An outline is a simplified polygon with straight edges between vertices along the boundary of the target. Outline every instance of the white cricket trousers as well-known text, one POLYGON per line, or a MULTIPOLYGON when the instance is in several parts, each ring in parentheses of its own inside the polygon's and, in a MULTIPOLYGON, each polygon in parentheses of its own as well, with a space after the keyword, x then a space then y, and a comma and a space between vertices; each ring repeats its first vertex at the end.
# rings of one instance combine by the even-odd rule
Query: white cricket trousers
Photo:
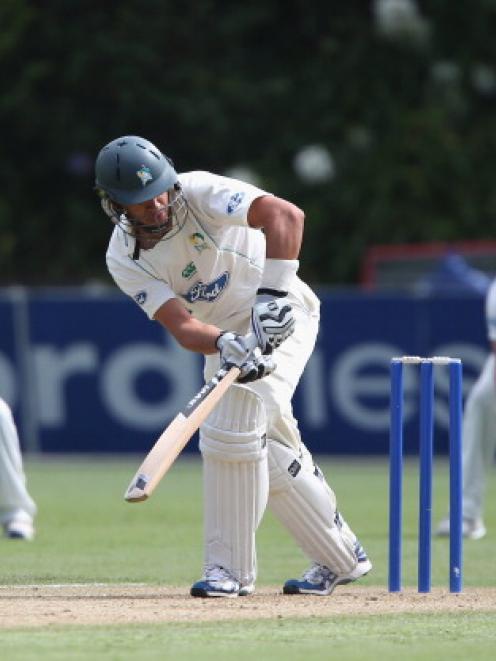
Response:
POLYGON ((465 405, 463 424, 463 514, 466 518, 475 519, 483 516, 484 500, 488 468, 493 464, 496 446, 496 397, 495 374, 495 357, 492 353, 486 361, 479 377, 471 389, 465 405))
MULTIPOLYGON (((249 389, 257 393, 264 401, 267 420, 267 437, 290 447, 299 454, 301 448, 301 438, 292 408, 292 398, 301 376, 314 348, 319 328, 319 300, 308 286, 297 280, 295 287, 295 294, 288 297, 293 309, 296 322, 295 331, 274 353, 274 359, 277 365, 275 372, 260 380, 246 384, 249 389)), ((218 354, 206 356, 204 376, 207 382, 219 367, 218 354)), ((249 330, 249 313, 241 326, 225 329, 245 333, 249 330)))
POLYGON ((0 398, 0 525, 4 524, 16 515, 23 513, 32 519, 36 513, 36 506, 26 488, 26 479, 24 474, 19 440, 16 426, 10 408, 6 402, 0 398))

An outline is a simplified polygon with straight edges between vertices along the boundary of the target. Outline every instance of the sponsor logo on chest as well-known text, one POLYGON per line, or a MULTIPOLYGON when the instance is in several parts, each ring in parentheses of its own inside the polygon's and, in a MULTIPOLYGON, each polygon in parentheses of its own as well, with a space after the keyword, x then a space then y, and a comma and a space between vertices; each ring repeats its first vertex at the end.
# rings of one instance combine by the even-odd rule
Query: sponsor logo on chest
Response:
POLYGON ((219 276, 210 282, 206 283, 200 282, 196 283, 189 289, 187 293, 182 295, 184 299, 190 303, 203 302, 215 302, 226 288, 229 282, 229 272, 225 271, 219 276))

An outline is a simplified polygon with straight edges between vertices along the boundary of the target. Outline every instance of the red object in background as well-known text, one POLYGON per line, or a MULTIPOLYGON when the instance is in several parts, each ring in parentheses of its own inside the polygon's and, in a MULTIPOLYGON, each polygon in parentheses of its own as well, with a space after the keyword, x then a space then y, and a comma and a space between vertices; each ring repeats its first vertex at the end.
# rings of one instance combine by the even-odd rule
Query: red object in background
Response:
POLYGON ((450 254, 457 254, 462 256, 471 267, 484 272, 493 277, 496 272, 496 241, 486 240, 473 240, 475 241, 418 243, 405 244, 375 245, 368 248, 362 261, 360 282, 364 289, 373 290, 394 287, 409 287, 435 269, 440 259, 450 254))

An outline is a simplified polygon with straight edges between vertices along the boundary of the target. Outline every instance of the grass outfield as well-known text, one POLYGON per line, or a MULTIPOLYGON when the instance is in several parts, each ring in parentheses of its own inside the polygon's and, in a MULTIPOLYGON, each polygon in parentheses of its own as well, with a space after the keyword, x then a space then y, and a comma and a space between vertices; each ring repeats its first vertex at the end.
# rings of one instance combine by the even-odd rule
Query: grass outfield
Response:
MULTIPOLYGON (((39 506, 38 533, 33 544, 0 539, 0 585, 5 586, 59 586, 63 584, 138 584, 148 586, 179 586, 179 593, 186 595, 190 584, 200 576, 202 560, 201 474, 197 460, 180 459, 148 502, 130 505, 122 497, 140 458, 33 458, 25 463, 29 487, 39 506)), ((326 659, 389 659, 401 655, 403 659, 492 658, 496 639, 496 602, 491 609, 459 608, 458 612, 365 614, 316 616, 310 612, 297 620, 278 614, 243 620, 242 614, 220 621, 151 622, 112 624, 78 624, 76 597, 70 602, 77 612, 73 623, 65 625, 2 627, 2 650, 8 659, 150 659, 169 658, 204 659, 243 658, 326 659)), ((357 584, 380 595, 387 585, 387 504, 388 478, 386 461, 336 459, 319 461, 338 496, 339 507, 361 539, 373 563, 373 572, 357 584)), ((269 511, 258 533, 259 578, 257 584, 261 588, 280 587, 287 578, 299 575, 308 563, 269 511)), ((485 539, 465 544, 464 584, 467 591, 481 587, 496 587, 496 479, 490 475, 486 519, 489 532, 485 539)), ((404 585, 414 590, 416 585, 418 492, 416 462, 407 462, 405 474, 404 585)), ((435 467, 433 524, 446 512, 448 488, 447 462, 439 460, 435 467)), ((448 588, 448 540, 433 539, 433 586, 448 588)), ((11 590, 3 600, 0 590, 0 618, 15 601, 11 590)), ((327 604, 326 598, 309 598, 308 604, 327 604)), ((245 598, 243 608, 259 603, 245 598)), ((46 608, 56 608, 55 597, 46 608)))

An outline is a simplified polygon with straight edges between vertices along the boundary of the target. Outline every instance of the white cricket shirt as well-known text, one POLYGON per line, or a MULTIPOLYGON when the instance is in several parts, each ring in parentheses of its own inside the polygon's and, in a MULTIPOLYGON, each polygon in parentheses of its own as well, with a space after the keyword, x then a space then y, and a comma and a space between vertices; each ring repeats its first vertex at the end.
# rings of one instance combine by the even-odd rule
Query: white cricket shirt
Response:
POLYGON ((106 256, 108 269, 119 288, 128 295, 152 318, 160 306, 172 298, 177 298, 200 321, 235 330, 238 322, 247 318, 260 283, 265 261, 265 238, 261 230, 250 228, 247 223, 247 212, 254 199, 270 193, 244 182, 202 171, 195 171, 178 175, 189 210, 186 221, 182 229, 170 238, 160 241, 153 249, 140 251, 139 259, 133 260, 135 240, 118 227, 114 229, 106 256))

